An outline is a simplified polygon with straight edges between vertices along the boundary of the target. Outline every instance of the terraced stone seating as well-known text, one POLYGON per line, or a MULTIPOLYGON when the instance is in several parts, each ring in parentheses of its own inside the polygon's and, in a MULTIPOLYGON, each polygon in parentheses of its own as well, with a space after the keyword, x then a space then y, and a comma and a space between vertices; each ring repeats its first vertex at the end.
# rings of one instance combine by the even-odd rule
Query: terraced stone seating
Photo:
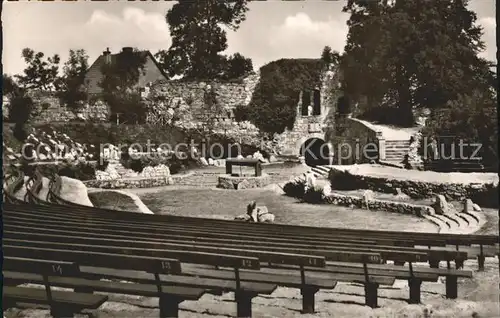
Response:
MULTIPOLYGON (((35 250, 77 251, 81 253, 124 255, 139 257, 173 258, 182 262, 182 274, 160 276, 170 286, 183 286, 208 290, 214 294, 234 290, 238 317, 251 317, 251 299, 258 294, 271 294, 277 285, 301 289, 303 297, 303 312, 314 312, 314 295, 320 289, 333 289, 339 281, 365 284, 365 303, 373 308, 377 306, 377 292, 380 285, 392 286, 395 280, 408 280, 410 288, 409 303, 420 303, 420 289, 422 282, 436 282, 439 277, 446 277, 446 297, 457 298, 457 277, 472 278, 472 271, 459 270, 464 260, 473 257, 483 258, 498 255, 497 236, 449 235, 422 233, 356 230, 320 228, 274 224, 245 224, 232 221, 159 215, 150 215, 100 209, 75 205, 57 205, 7 204, 4 209, 4 245, 35 250), (238 264, 220 261, 226 257, 241 258, 238 264), (442 260, 447 263, 447 268, 436 268, 442 260), (431 268, 424 266, 421 262, 430 262, 431 268), (216 268, 199 267, 207 264, 216 268), (383 263, 394 260, 394 265, 383 263), (451 262, 455 262, 455 268, 451 268, 451 262)), ((103 270, 95 264, 81 264, 92 267, 84 270, 95 280, 102 278, 112 278, 155 286, 155 280, 147 271, 123 271, 121 267, 103 270)), ((66 254, 58 253, 58 261, 75 261, 66 254)), ((6 257, 18 257, 10 254, 7 249, 6 257)))

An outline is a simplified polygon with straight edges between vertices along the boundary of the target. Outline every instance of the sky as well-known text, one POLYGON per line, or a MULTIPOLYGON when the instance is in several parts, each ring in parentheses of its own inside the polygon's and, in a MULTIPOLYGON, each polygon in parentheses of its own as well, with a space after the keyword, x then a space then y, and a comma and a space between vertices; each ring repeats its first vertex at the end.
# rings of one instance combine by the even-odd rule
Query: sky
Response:
MULTIPOLYGON (((47 55, 59 54, 64 62, 67 58, 69 49, 86 49, 90 64, 108 47, 114 54, 126 46, 150 50, 153 54, 162 49, 167 50, 171 43, 168 26, 165 20, 165 13, 173 6, 174 2, 132 2, 123 1, 95 2, 80 1, 76 2, 4 2, 2 14, 3 32, 3 50, 2 54, 3 72, 9 74, 19 74, 26 67, 20 53, 25 46, 43 52, 47 55)), ((328 45, 342 53, 345 43, 348 30, 346 23, 349 14, 340 12, 345 1, 272 1, 250 2, 246 18, 237 31, 228 33, 228 54, 238 52, 252 59, 255 69, 269 62, 282 58, 318 58, 324 46, 328 45)), ((494 0, 471 0, 469 7, 478 14, 478 21, 484 29, 483 39, 487 49, 480 55, 496 62, 496 25, 494 0)))

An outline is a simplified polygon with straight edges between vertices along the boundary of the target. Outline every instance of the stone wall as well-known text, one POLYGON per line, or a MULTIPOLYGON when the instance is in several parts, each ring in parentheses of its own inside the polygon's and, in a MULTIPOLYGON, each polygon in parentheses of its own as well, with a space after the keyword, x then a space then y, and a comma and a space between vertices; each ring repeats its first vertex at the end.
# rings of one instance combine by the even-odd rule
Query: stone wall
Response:
MULTIPOLYGON (((436 195, 443 195, 448 200, 454 200, 461 201, 465 199, 470 198, 481 206, 498 207, 498 182, 494 185, 485 183, 472 183, 468 184, 456 183, 448 183, 428 182, 412 180, 396 179, 391 179, 383 177, 379 177, 362 175, 346 174, 343 178, 343 182, 355 185, 360 189, 368 189, 379 192, 388 193, 396 193, 396 189, 400 189, 402 193, 407 195, 414 199, 423 199, 433 197, 436 195), (345 179, 350 177, 352 180, 345 179)), ((330 176, 332 179, 335 174, 331 172, 330 176)), ((332 181, 332 188, 335 189, 335 185, 332 181)))
POLYGON ((346 117, 337 117, 334 136, 330 137, 330 141, 332 142, 334 151, 334 162, 338 164, 353 164, 368 163, 371 161, 375 161, 378 159, 380 133, 367 126, 362 122, 354 118, 346 117))
POLYGON ((124 189, 145 188, 158 187, 176 184, 181 180, 191 175, 192 174, 186 174, 182 175, 177 175, 165 177, 149 178, 120 179, 108 180, 90 180, 82 182, 88 187, 91 188, 114 189, 124 189))
MULTIPOLYGON (((409 214, 421 217, 425 215, 434 214, 435 212, 433 208, 429 206, 419 205, 402 202, 399 202, 373 199, 373 200, 368 201, 368 209, 372 210, 394 212, 396 213, 409 214)), ((351 196, 335 193, 331 193, 323 199, 328 203, 343 206, 354 206, 358 208, 362 208, 366 209, 367 207, 366 201, 361 197, 351 196)))
POLYGON ((258 177, 238 176, 220 175, 218 178, 218 183, 216 187, 226 189, 237 189, 237 190, 253 188, 261 188, 266 186, 270 184, 271 180, 270 176, 266 174, 262 174, 262 176, 258 177))
POLYGON ((326 141, 330 138, 329 133, 334 128, 337 100, 342 94, 339 86, 340 80, 340 76, 339 72, 333 69, 329 69, 322 73, 320 92, 320 114, 316 115, 306 116, 302 115, 302 101, 303 91, 299 97, 299 101, 296 108, 296 117, 292 131, 287 129, 277 137, 280 139, 280 155, 300 155, 300 148, 308 139, 317 138, 326 141))
POLYGON ((32 114, 32 122, 37 123, 42 123, 65 122, 75 120, 77 119, 77 114, 86 119, 95 122, 105 122, 109 118, 110 110, 108 106, 102 102, 98 101, 91 104, 85 104, 78 112, 74 112, 62 105, 58 97, 56 97, 54 93, 39 91, 32 91, 28 94, 32 99, 34 103, 34 110, 32 114))
POLYGON ((246 77, 239 82, 194 82, 172 81, 157 81, 147 88, 143 96, 148 105, 149 111, 148 122, 153 123, 168 123, 176 119, 187 122, 202 123, 206 121, 208 116, 212 116, 216 111, 217 122, 222 122, 231 123, 234 118, 234 109, 240 105, 248 105, 252 97, 253 92, 259 80, 259 73, 255 73, 246 77), (208 106, 206 102, 206 94, 212 91, 215 95, 216 104, 212 107, 208 106))

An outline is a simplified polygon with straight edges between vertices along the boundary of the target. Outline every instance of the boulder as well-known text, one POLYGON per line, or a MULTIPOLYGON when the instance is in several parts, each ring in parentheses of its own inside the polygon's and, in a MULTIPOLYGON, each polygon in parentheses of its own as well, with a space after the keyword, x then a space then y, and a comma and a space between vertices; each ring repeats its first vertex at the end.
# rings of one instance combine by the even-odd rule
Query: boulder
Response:
POLYGON ((410 198, 407 194, 403 193, 401 189, 400 188, 396 188, 396 197, 397 199, 402 201, 406 201, 410 200, 410 198))
POLYGON ((248 181, 246 180, 244 180, 240 182, 237 186, 237 190, 239 190, 248 189, 250 185, 248 181))
POLYGON ((449 212, 449 206, 444 196, 445 195, 436 195, 435 200, 436 200, 432 207, 433 207, 436 213, 440 215, 445 214, 449 212))
POLYGON ((270 155, 269 161, 270 163, 277 162, 277 158, 273 155, 270 155))
POLYGON ((363 200, 366 204, 367 203, 373 200, 374 198, 374 192, 371 190, 366 190, 365 192, 364 190, 363 196, 363 200))
POLYGON ((475 204, 475 202, 472 206, 473 210, 477 212, 481 212, 482 211, 478 204, 475 204))
POLYGON ((205 158, 203 157, 202 156, 199 160, 200 164, 203 166, 208 166, 209 164, 205 158))
POLYGON ((208 165, 213 166, 214 164, 214 160, 211 158, 209 158, 208 161, 208 165))
POLYGON ((463 212, 465 213, 469 213, 473 211, 474 210, 473 208, 473 204, 474 204, 472 200, 470 199, 465 199, 464 201, 464 205, 463 212))

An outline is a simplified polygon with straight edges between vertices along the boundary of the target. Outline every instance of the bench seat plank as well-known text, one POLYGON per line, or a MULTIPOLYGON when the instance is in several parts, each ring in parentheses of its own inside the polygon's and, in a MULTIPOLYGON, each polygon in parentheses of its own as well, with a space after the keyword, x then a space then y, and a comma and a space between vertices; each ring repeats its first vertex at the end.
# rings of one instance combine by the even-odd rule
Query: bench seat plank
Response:
MULTIPOLYGON (((196 277, 176 275, 164 275, 162 274, 158 276, 164 285, 171 285, 175 288, 178 286, 195 286, 202 287, 206 289, 210 289, 226 291, 236 291, 236 282, 231 280, 207 278, 196 277)), ((81 266, 80 269, 83 274, 102 275, 108 278, 113 278, 143 283, 154 283, 154 278, 153 274, 143 272, 127 270, 112 270, 104 268, 81 266)), ((241 290, 244 291, 259 294, 264 294, 268 295, 273 293, 277 288, 276 284, 264 283, 258 283, 245 281, 241 281, 241 290)))
MULTIPOLYGON (((98 291, 103 292, 124 294, 137 295, 149 297, 158 297, 158 291, 157 286, 149 284, 135 284, 114 282, 91 280, 81 278, 63 277, 51 277, 49 279, 49 283, 53 286, 68 288, 89 288, 98 291)), ((205 288, 196 288, 177 286, 162 286, 162 293, 168 295, 176 296, 186 300, 198 300, 205 292, 205 288)), ((4 271, 4 277, 10 279, 20 281, 24 283, 43 284, 43 278, 41 275, 16 272, 4 271)), ((45 295, 45 290, 41 289, 39 290, 45 295)), ((94 294, 82 294, 87 296, 88 295, 92 296, 94 294)), ((52 291, 53 295, 56 291, 52 291)))
MULTIPOLYGON (((108 296, 104 295, 97 295, 91 294, 60 291, 51 291, 52 299, 52 304, 57 305, 66 305, 82 309, 98 309, 102 304, 108 300, 108 296)), ((12 302, 44 304, 49 304, 48 301, 46 292, 44 289, 20 287, 8 286, 3 286, 3 298, 5 302, 12 302)))
MULTIPOLYGON (((306 276, 315 279, 321 279, 337 281, 339 282, 356 283, 364 284, 367 283, 366 276, 364 275, 344 273, 332 272, 325 271, 325 269, 306 269, 306 276)), ((269 274, 296 275, 299 268, 293 268, 292 266, 280 265, 276 265, 276 268, 261 268, 261 272, 269 274)), ((385 276, 379 276, 368 274, 368 282, 371 283, 388 286, 392 286, 396 279, 395 277, 385 276)))
MULTIPOLYGON (((272 283, 282 286, 294 288, 299 288, 303 286, 301 279, 300 274, 291 275, 269 274, 261 272, 242 270, 240 273, 240 279, 243 281, 257 282, 272 283)), ((183 266, 183 275, 190 275, 200 277, 227 279, 234 280, 235 276, 234 272, 229 269, 220 269, 218 270, 202 268, 198 268, 183 266)), ((335 281, 310 277, 307 272, 305 278, 306 285, 323 289, 334 289, 337 283, 335 281)))
MULTIPOLYGON (((463 270, 440 268, 432 268, 420 266, 413 266, 414 277, 419 278, 418 274, 435 274, 439 276, 453 276, 465 278, 473 278, 473 273, 469 270, 463 270)), ((402 266, 386 264, 368 264, 367 267, 370 270, 387 270, 391 272, 397 272, 395 273, 405 272, 409 273, 409 266, 402 266)), ((331 266, 336 266, 351 267, 362 268, 361 264, 350 263, 334 262, 328 262, 326 268, 329 268, 331 266)))

